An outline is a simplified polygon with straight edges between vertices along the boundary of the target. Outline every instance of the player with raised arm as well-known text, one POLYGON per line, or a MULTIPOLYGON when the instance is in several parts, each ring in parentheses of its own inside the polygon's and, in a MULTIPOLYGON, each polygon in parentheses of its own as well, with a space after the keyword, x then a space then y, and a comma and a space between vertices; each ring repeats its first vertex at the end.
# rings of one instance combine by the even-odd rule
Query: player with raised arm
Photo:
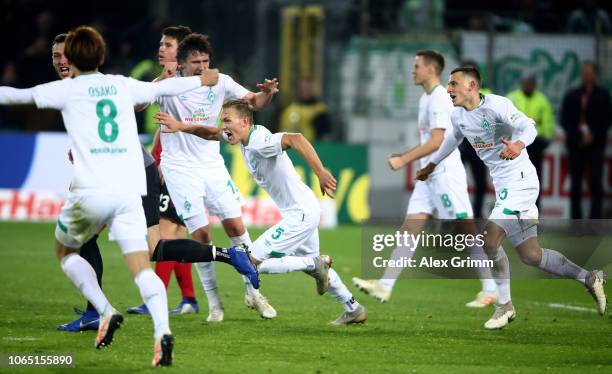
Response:
MULTIPOLYGON (((421 50, 416 53, 415 62, 412 74, 416 85, 421 85, 424 91, 419 101, 418 124, 420 135, 420 144, 401 154, 393 154, 388 157, 388 162, 391 169, 396 171, 414 161, 419 160, 421 167, 427 165, 432 154, 438 150, 446 134, 452 130, 450 116, 453 109, 453 105, 445 89, 440 83, 440 76, 444 68, 444 58, 440 53, 430 50, 421 50)), ((468 219, 462 224, 469 225, 473 216, 472 207, 468 196, 466 173, 460 157, 459 151, 455 150, 437 169, 428 181, 417 181, 409 202, 404 222, 400 230, 409 234, 413 237, 421 231, 436 210, 438 218, 447 220, 468 219)), ((366 280, 355 277, 352 282, 356 287, 384 303, 389 300, 393 288, 403 268, 399 267, 387 267, 380 280, 366 280)), ((478 269, 478 275, 482 283, 482 290, 477 294, 476 299, 466 304, 466 306, 479 308, 491 305, 497 300, 496 284, 491 278, 490 270, 478 269)), ((391 254, 391 260, 409 259, 415 254, 414 242, 407 245, 397 247, 391 254)), ((471 254, 473 258, 484 257, 481 248, 472 247, 471 254)))
POLYGON ((485 229, 484 249, 488 257, 494 262, 493 275, 498 288, 499 296, 494 314, 483 326, 488 329, 500 329, 516 318, 516 312, 511 300, 510 287, 510 272, 508 259, 501 245, 505 236, 515 248, 524 263, 565 278, 574 279, 586 286, 596 303, 598 312, 603 315, 608 305, 604 291, 605 278, 602 271, 588 271, 575 264, 557 251, 540 247, 537 236, 538 210, 535 203, 539 193, 539 180, 534 166, 530 161, 525 147, 532 143, 537 133, 533 121, 515 108, 509 99, 493 94, 479 94, 480 76, 478 70, 468 67, 453 69, 450 76, 447 90, 455 107, 451 117, 453 128, 427 166, 417 172, 417 179, 426 180, 443 160, 455 150, 465 137, 489 169, 495 189, 497 200, 485 229))
POLYGON ((336 300, 341 303, 345 311, 342 315, 331 323, 337 325, 366 322, 367 316, 366 309, 355 300, 336 272, 331 267, 331 257, 319 255, 319 244, 318 227, 321 211, 319 204, 313 192, 301 180, 285 151, 290 148, 294 149, 308 164, 319 179, 322 194, 332 196, 336 186, 336 180, 324 167, 314 149, 302 134, 280 133, 273 134, 264 127, 255 125, 253 121, 253 107, 245 100, 231 100, 224 104, 221 116, 222 128, 185 124, 174 119, 171 115, 161 112, 155 116, 162 125, 162 133, 182 131, 212 141, 227 140, 231 145, 240 144, 244 161, 249 171, 259 186, 267 192, 281 211, 282 220, 270 228, 253 243, 251 256, 260 273, 272 274, 303 271, 315 278, 317 286, 317 292, 321 295, 329 291, 336 300))
POLYGON ((80 26, 69 33, 65 41, 65 54, 72 67, 73 78, 42 84, 30 89, 17 89, 10 87, 0 87, 0 104, 36 104, 38 108, 50 108, 60 110, 68 133, 71 139, 75 173, 68 198, 60 214, 55 231, 56 252, 63 271, 77 288, 95 307, 101 317, 95 343, 97 349, 111 344, 115 332, 123 322, 123 318, 110 303, 98 285, 95 273, 90 264, 79 255, 79 248, 105 225, 109 227, 110 239, 118 242, 129 270, 152 315, 155 339, 152 365, 168 365, 172 363, 173 341, 168 321, 167 298, 163 283, 150 268, 146 237, 146 224, 140 196, 146 195, 146 177, 133 107, 137 104, 149 102, 162 95, 176 95, 199 87, 205 84, 216 84, 219 72, 213 71, 199 77, 168 79, 158 83, 147 83, 117 75, 100 74, 98 70, 104 61, 105 43, 101 35, 92 27, 80 26))
MULTIPOLYGON (((167 289, 173 271, 181 291, 182 299, 178 306, 170 314, 178 314, 199 313, 199 308, 193 286, 191 264, 172 261, 158 261, 155 266, 155 272, 162 280, 167 289)), ((161 75, 155 81, 175 76, 177 68, 176 54, 179 43, 193 31, 187 26, 178 25, 166 27, 162 32, 158 50, 158 61, 162 69, 161 75)), ((162 179, 159 203, 159 236, 165 240, 186 238, 186 229, 184 224, 179 218, 168 192, 165 184, 162 179)), ((154 137, 152 153, 158 169, 161 158, 161 146, 158 130, 154 137)), ((128 308, 127 312, 131 314, 150 314, 145 303, 135 307, 128 308)), ((136 106, 136 111, 144 110, 148 105, 136 106)))
MULTIPOLYGON (((162 145, 161 167, 166 185, 179 215, 184 221, 193 238, 203 244, 213 244, 206 212, 219 218, 233 246, 241 245, 251 248, 251 240, 242 220, 241 197, 226 168, 220 152, 219 143, 209 141, 181 133, 162 133, 160 137, 162 145)), ((276 80, 267 80, 258 86, 262 91, 256 94, 247 90, 227 75, 220 74, 218 85, 206 87, 178 96, 165 96, 157 100, 162 110, 181 120, 197 126, 215 127, 224 100, 243 98, 252 102, 257 109, 269 103, 277 89, 278 84, 276 80)), ((209 68, 213 52, 211 44, 206 35, 194 33, 185 38, 178 46, 177 57, 181 75, 187 77, 204 74, 209 68)), ((221 322, 224 317, 224 310, 217 286, 214 263, 197 263, 196 268, 208 300, 209 312, 207 322, 221 322)), ((264 296, 250 284, 247 278, 243 278, 246 290, 245 301, 248 306, 256 309, 263 318, 275 318, 277 313, 264 296)))

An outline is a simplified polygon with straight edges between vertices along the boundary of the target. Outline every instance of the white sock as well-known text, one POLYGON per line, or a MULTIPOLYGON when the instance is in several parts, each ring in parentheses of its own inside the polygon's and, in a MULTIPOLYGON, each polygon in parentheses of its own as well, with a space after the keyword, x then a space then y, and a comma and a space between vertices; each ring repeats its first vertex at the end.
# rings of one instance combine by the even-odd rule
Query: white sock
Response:
POLYGON ((168 314, 168 309, 167 296, 164 284, 152 269, 146 269, 138 273, 134 279, 134 281, 138 287, 141 295, 152 317, 154 328, 154 336, 157 338, 170 333, 168 314))
POLYGON ((485 278, 487 279, 480 279, 481 283, 482 291, 489 293, 495 293, 497 290, 497 286, 494 280, 490 278, 485 278))
POLYGON ((114 311, 114 309, 111 305, 98 284, 96 275, 94 270, 89 263, 78 254, 72 253, 66 256, 62 259, 60 264, 62 269, 67 276, 84 297, 94 306, 100 315, 114 311))
MULTIPOLYGON (((380 282, 383 287, 389 291, 391 291, 404 268, 400 267, 386 267, 383 275, 380 282)), ((412 240, 404 245, 396 247, 391 254, 390 260, 401 260, 402 258, 409 259, 413 257, 415 252, 412 240)))
POLYGON ((557 251, 545 248, 541 248, 541 261, 538 267, 543 270, 566 278, 575 279, 585 285, 585 280, 589 272, 577 265, 568 259, 562 254, 557 251))
POLYGON ((258 267, 259 273, 274 274, 285 273, 297 271, 308 271, 314 269, 314 259, 310 257, 285 256, 280 258, 272 258, 264 260, 258 267))
POLYGON ((505 304, 511 301, 510 282, 510 272, 509 261, 505 252, 502 246, 497 249, 496 253, 489 257, 494 262, 494 266, 492 272, 498 291, 498 304, 505 304))
POLYGON ((216 280, 214 262, 210 262, 208 263, 194 263, 208 301, 209 310, 217 307, 221 306, 221 301, 219 296, 218 291, 216 280))
POLYGON ((334 269, 330 268, 328 272, 329 280, 330 283, 329 292, 337 301, 343 305, 345 311, 351 312, 355 310, 359 305, 359 303, 353 299, 353 296, 344 284, 334 269))
POLYGON ((360 304, 353 298, 350 299, 350 300, 342 304, 345 311, 348 312, 353 312, 357 309, 360 304))
MULTIPOLYGON (((233 246, 237 246, 241 244, 246 245, 248 249, 252 248, 252 243, 249 235, 247 230, 245 229, 245 233, 239 236, 231 237, 230 238, 233 246)), ((251 296, 255 296, 259 294, 259 290, 255 289, 252 285, 248 277, 242 275, 242 278, 245 285, 245 292, 251 296)))
MULTIPOLYGON (((497 287, 492 275, 490 268, 486 267, 477 267, 474 269, 481 282, 482 291, 490 293, 493 293, 497 291, 497 287)), ((474 245, 470 247, 470 258, 474 260, 486 260, 488 259, 481 245, 480 246, 474 245)))

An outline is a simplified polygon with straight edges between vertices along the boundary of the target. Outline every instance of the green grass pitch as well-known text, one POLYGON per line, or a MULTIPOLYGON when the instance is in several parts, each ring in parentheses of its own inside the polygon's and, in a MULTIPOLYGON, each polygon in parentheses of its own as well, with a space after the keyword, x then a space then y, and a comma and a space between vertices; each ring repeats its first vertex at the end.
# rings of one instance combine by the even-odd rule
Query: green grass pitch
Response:
MULTIPOLYGON (((481 327, 493 310, 469 310, 463 306, 477 291, 479 284, 476 280, 400 280, 389 303, 381 304, 362 294, 350 284, 351 277, 360 275, 360 229, 356 227, 341 227, 334 230, 321 230, 321 252, 334 256, 334 267, 357 299, 369 309, 369 319, 365 325, 335 327, 326 325, 343 311, 329 295, 317 296, 313 279, 301 273, 282 275, 262 275, 262 291, 278 311, 277 320, 263 320, 253 311, 246 308, 243 301, 243 285, 238 275, 225 264, 217 264, 218 279, 225 308, 225 322, 218 324, 206 323, 206 302, 197 276, 194 271, 195 287, 202 310, 200 314, 169 317, 176 341, 174 366, 164 372, 263 373, 332 373, 336 372, 359 373, 388 372, 416 373, 469 372, 523 373, 560 372, 612 372, 612 319, 592 312, 550 308, 548 304, 555 303, 593 309, 594 305, 590 297, 578 283, 561 280, 521 280, 512 282, 513 298, 518 314, 517 320, 502 331, 486 331, 481 327)), ((64 369, 70 372, 142 372, 155 369, 149 367, 152 354, 152 326, 149 317, 128 315, 112 346, 100 351, 94 349, 94 332, 68 333, 57 331, 56 326, 75 318, 72 306, 84 307, 85 303, 63 274, 53 252, 53 224, 0 223, 0 353, 71 353, 75 355, 76 369, 64 369)), ((129 275, 116 245, 107 241, 105 233, 100 241, 104 263, 103 289, 115 307, 121 311, 141 303, 138 291, 129 275)), ((169 307, 174 308, 181 298, 174 278, 169 289, 169 307)), ((227 244, 227 239, 221 231, 214 230, 218 244, 227 244)), ((19 372, 60 371, 56 369, 19 369, 19 372)), ((261 231, 251 229, 254 239, 261 231)))

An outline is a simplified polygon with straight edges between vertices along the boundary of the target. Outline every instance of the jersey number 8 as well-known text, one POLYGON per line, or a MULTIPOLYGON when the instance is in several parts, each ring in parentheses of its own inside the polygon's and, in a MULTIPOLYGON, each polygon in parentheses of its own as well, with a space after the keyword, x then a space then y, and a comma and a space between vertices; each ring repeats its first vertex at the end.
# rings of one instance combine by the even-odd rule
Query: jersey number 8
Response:
POLYGON ((113 101, 108 99, 103 99, 97 102, 96 109, 96 114, 99 119, 98 126, 98 134, 101 139, 105 142, 110 143, 114 142, 118 136, 119 129, 118 125, 115 121, 117 114, 117 109, 113 101), (110 135, 107 130, 107 129, 110 124, 110 135))

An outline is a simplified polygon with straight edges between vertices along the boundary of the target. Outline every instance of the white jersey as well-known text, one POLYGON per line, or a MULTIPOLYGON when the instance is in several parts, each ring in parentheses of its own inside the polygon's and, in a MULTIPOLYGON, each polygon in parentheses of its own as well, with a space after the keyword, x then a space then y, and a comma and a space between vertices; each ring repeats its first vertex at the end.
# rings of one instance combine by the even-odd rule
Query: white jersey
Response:
POLYGON ((137 126, 133 105, 150 102, 155 99, 156 92, 151 83, 142 82, 119 75, 109 75, 95 73, 81 75, 75 78, 62 80, 40 85, 33 88, 33 98, 38 108, 53 108, 61 111, 65 127, 71 139, 71 148, 74 161, 74 178, 71 184, 71 191, 89 192, 94 191, 107 194, 126 193, 137 193, 145 196, 147 192, 143 155, 137 132, 137 126))
MULTIPOLYGON (((226 100, 243 98, 249 91, 233 80, 230 76, 221 73, 217 84, 211 87, 205 86, 177 96, 161 96, 157 101, 162 112, 166 112, 174 118, 186 124, 193 125, 217 127, 217 120, 223 104, 226 100)), ((189 168, 193 167, 208 168, 215 168, 224 167, 224 161, 220 153, 220 145, 218 141, 210 141, 183 132, 167 133, 160 133, 162 146, 161 163, 169 167, 189 168)))
POLYGON ((501 151, 505 148, 505 144, 500 139, 516 140, 520 134, 519 128, 525 126, 535 127, 535 122, 517 109, 510 100, 504 97, 492 94, 482 95, 481 105, 469 112, 464 107, 456 107, 451 115, 454 131, 458 131, 466 137, 473 147, 478 155, 490 170, 494 185, 498 187, 507 185, 512 182, 520 180, 536 172, 534 167, 530 160, 526 148, 521 153, 515 160, 505 160, 500 158, 501 151))
MULTIPOLYGON (((423 93, 419 101, 418 123, 421 145, 427 143, 431 138, 431 132, 435 129, 444 129, 447 137, 452 130, 451 115, 454 108, 450 97, 442 85, 437 85, 429 94, 423 93)), ((455 150, 445 159, 438 165, 431 176, 446 172, 454 172, 466 174, 462 163, 459 150, 455 150)), ((422 169, 429 164, 431 157, 434 153, 420 159, 420 165, 422 169)))
POLYGON ((314 206, 319 210, 319 204, 312 190, 302 182, 294 167, 292 162, 282 147, 281 142, 283 133, 272 133, 263 126, 253 125, 249 134, 246 145, 242 145, 243 158, 249 171, 259 186, 267 192, 282 212, 294 209, 312 210, 314 206))

